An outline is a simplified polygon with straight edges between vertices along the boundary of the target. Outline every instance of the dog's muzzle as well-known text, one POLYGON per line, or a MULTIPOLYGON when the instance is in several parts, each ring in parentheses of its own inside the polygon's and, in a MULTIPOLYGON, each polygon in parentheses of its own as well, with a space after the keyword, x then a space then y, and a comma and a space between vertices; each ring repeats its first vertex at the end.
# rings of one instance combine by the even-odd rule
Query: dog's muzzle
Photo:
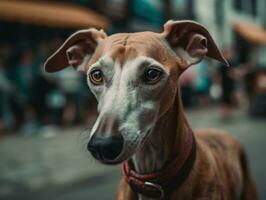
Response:
POLYGON ((121 135, 117 136, 106 137, 102 137, 96 136, 94 134, 90 140, 87 147, 88 149, 91 153, 96 159, 105 163, 106 163, 110 162, 114 160, 119 156, 122 151, 123 147, 123 142, 124 144, 123 138, 121 135))

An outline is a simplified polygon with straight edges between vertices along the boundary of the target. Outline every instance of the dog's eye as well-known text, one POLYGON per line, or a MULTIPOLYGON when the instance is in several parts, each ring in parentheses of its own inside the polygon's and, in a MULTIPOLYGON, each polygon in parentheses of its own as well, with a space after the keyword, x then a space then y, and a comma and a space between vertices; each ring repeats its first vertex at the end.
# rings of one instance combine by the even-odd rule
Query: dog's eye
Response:
POLYGON ((90 74, 89 76, 92 83, 96 85, 99 85, 103 83, 103 74, 101 70, 93 70, 90 74))
POLYGON ((162 73, 161 71, 157 69, 152 68, 147 70, 146 70, 144 74, 144 81, 149 84, 153 84, 159 81, 161 77, 162 73))

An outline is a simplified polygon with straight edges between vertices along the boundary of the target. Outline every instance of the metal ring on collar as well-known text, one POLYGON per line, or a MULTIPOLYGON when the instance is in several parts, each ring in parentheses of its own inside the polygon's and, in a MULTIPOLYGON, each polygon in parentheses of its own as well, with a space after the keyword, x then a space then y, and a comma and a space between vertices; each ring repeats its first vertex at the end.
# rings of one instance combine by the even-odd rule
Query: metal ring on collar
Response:
POLYGON ((144 182, 144 183, 146 186, 156 188, 160 193, 160 197, 159 195, 158 199, 163 199, 165 195, 164 192, 163 188, 159 185, 151 182, 144 182))

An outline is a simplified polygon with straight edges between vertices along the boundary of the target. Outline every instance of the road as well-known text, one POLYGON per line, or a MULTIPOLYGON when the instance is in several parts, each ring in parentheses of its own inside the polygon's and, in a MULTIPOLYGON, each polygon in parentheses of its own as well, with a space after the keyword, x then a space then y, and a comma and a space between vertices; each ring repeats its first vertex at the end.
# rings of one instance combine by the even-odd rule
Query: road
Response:
MULTIPOLYGON (((101 165, 88 156, 83 144, 82 128, 74 128, 61 130, 53 137, 48 137, 37 136, 31 137, 13 136, 0 139, 0 154, 1 158, 0 167, 0 199, 7 200, 86 200, 90 199, 109 200, 114 198, 116 186, 120 177, 120 171, 119 166, 110 167, 101 165)), ((232 119, 225 121, 219 119, 217 108, 203 109, 191 110, 187 112, 190 123, 193 128, 213 127, 225 129, 238 138, 245 147, 248 154, 251 166, 252 172, 259 190, 260 199, 266 199, 266 192, 265 188, 266 178, 266 159, 265 155, 266 149, 266 119, 256 119, 248 117, 244 111, 237 111, 232 119)))

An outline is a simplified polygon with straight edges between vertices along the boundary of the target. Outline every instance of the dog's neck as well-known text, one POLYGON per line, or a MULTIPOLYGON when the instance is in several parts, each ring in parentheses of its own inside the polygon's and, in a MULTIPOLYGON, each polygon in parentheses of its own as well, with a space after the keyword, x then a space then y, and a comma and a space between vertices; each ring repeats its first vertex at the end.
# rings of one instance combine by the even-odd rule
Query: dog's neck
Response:
POLYGON ((168 162, 174 159, 183 147, 185 142, 187 130, 188 130, 189 126, 186 119, 179 93, 180 93, 178 90, 174 104, 172 105, 164 115, 160 117, 156 123, 155 127, 141 148, 139 148, 135 155, 133 159, 134 166, 136 171, 141 174, 151 173, 157 171, 161 170, 166 164, 168 162))

